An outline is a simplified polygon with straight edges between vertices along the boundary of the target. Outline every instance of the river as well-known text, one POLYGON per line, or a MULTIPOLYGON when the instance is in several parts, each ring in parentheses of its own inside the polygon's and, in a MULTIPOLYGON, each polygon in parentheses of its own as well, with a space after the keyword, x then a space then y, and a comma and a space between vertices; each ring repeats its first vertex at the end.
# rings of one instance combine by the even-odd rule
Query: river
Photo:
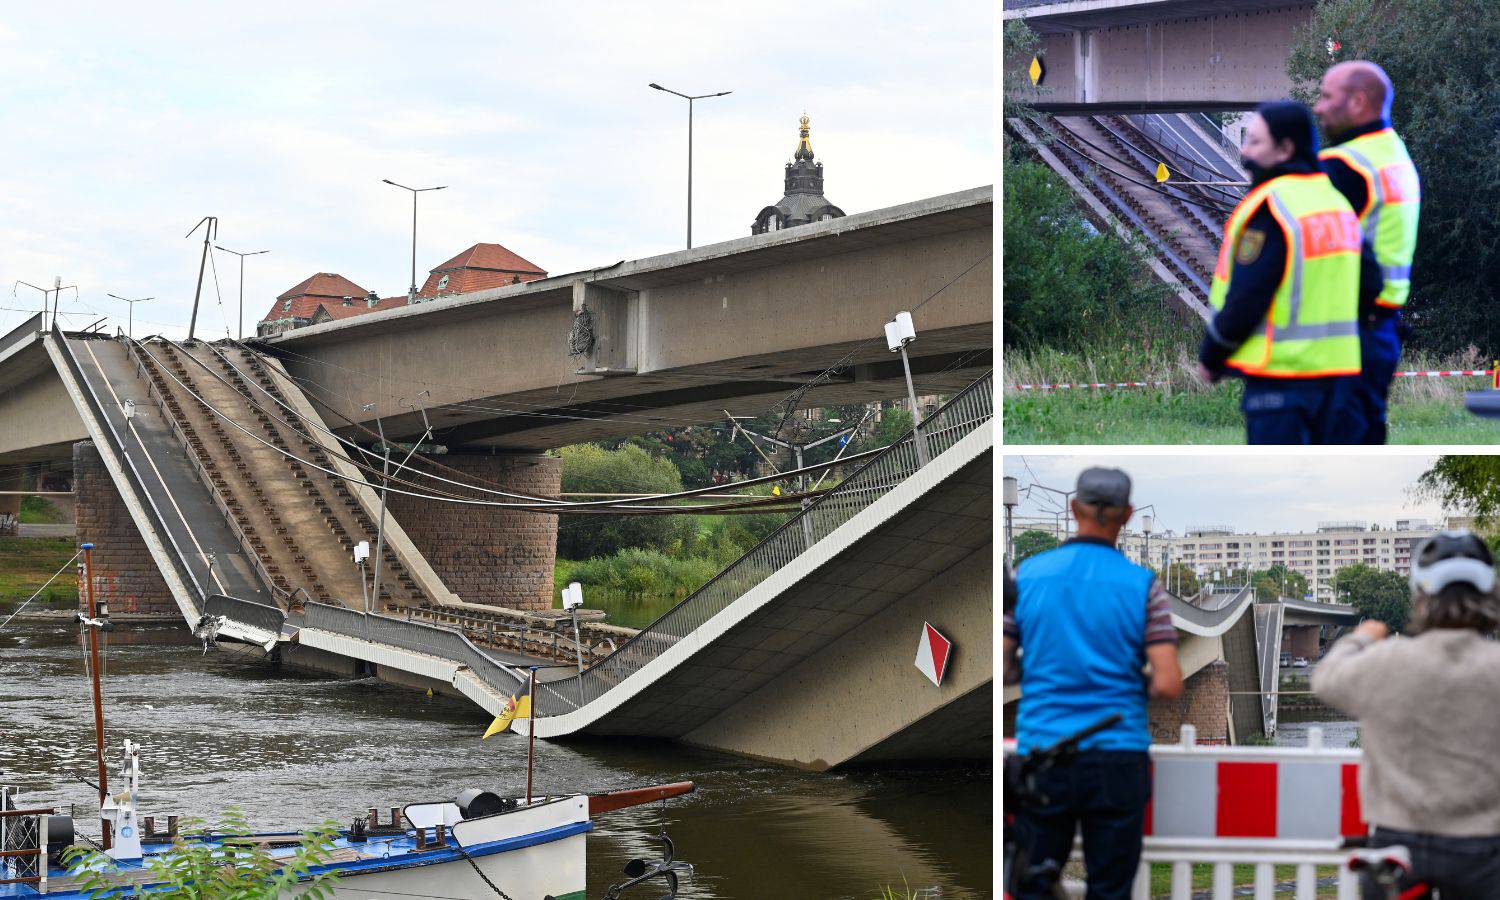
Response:
MULTIPOLYGON (((195 816, 213 821, 225 806, 239 806, 255 827, 284 830, 332 817, 345 825, 365 809, 452 797, 469 785, 516 797, 525 793, 526 741, 509 733, 480 741, 488 717, 469 704, 383 685, 374 679, 336 680, 280 672, 237 654, 180 644, 181 627, 120 632, 109 648, 103 689, 110 745, 129 737, 143 744, 141 814, 195 816)), ((698 874, 680 898, 872 898, 886 886, 937 889, 930 897, 988 898, 992 883, 992 769, 988 766, 908 766, 835 773, 808 773, 658 742, 616 740, 536 745, 537 793, 593 792, 686 779, 696 781, 698 792, 660 806, 630 809, 599 818, 588 842, 590 896, 602 895, 630 857, 655 854, 654 832, 665 822, 680 858, 695 865, 698 874)), ((76 628, 48 622, 14 622, 0 637, 0 782, 22 785, 22 798, 46 805, 74 805, 83 828, 97 834, 97 795, 67 773, 94 776, 92 710, 76 628)), ((109 750, 112 778, 118 754, 109 750)))

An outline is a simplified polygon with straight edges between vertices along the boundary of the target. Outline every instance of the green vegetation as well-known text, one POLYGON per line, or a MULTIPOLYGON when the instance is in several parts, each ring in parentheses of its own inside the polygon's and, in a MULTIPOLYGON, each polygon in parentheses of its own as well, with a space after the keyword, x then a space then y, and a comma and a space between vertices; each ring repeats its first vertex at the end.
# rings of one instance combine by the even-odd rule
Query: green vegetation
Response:
POLYGON ((1394 631, 1399 632, 1405 627, 1410 613, 1410 590, 1406 578, 1395 572, 1380 570, 1365 564, 1354 564, 1339 570, 1335 584, 1336 591, 1340 598, 1354 605, 1364 617, 1382 621, 1394 631))
MULTIPOLYGON (((684 490, 681 474, 669 459, 653 456, 634 444, 609 451, 593 443, 562 448, 562 491, 567 492, 619 492, 669 493, 684 490)), ((640 547, 664 550, 685 539, 691 533, 691 525, 681 517, 656 515, 595 515, 561 515, 559 524, 558 555, 565 558, 577 559, 610 555, 625 547, 640 547)))
POLYGON ((1058 546, 1060 542, 1052 533, 1036 530, 1026 530, 1014 538, 1014 545, 1015 563, 1017 564, 1032 556, 1058 546))
MULTIPOLYGON (((68 539, 0 537, 0 610, 8 613, 22 603, 34 593, 73 556, 77 549, 72 541, 68 539)), ((73 571, 63 571, 28 608, 74 609, 78 603, 78 580, 73 571)))
MULTIPOLYGON (((1418 479, 1417 491, 1428 498, 1440 501, 1445 508, 1468 511, 1481 527, 1493 526, 1500 509, 1500 457, 1473 455, 1446 455, 1438 458, 1430 469, 1418 479)), ((1492 541, 1492 550, 1500 549, 1492 541)))
MULTIPOLYGON (((240 810, 230 807, 214 832, 225 837, 214 843, 190 843, 178 836, 171 851, 147 858, 145 866, 163 886, 151 890, 149 896, 169 900, 268 900, 295 889, 299 896, 315 898, 332 897, 337 875, 329 872, 312 875, 311 868, 328 863, 337 826, 332 820, 300 835, 290 855, 273 858, 267 846, 250 836, 253 832, 240 810)), ((113 862, 101 851, 77 844, 64 852, 65 863, 82 868, 77 885, 91 897, 111 896, 120 891, 112 875, 100 869, 113 868, 113 862)), ((204 823, 199 820, 184 820, 181 833, 201 832, 204 823)))
POLYGON ((19 521, 26 524, 58 524, 66 522, 67 518, 57 506, 43 497, 31 496, 22 497, 19 521))
POLYGON ((1301 598, 1307 594, 1308 584, 1306 577, 1301 573, 1287 569, 1285 565, 1277 563, 1264 570, 1254 570, 1250 573, 1249 580, 1254 589, 1257 602, 1272 602, 1280 597, 1301 598))
POLYGON ((1304 99, 1315 94, 1324 69, 1336 60, 1369 59, 1384 67, 1396 86, 1392 117, 1422 175, 1422 208, 1412 296, 1407 307, 1416 345, 1433 352, 1454 354, 1476 345, 1492 353, 1500 348, 1500 323, 1491 313, 1500 297, 1500 246, 1494 239, 1494 223, 1500 215, 1500 169, 1494 150, 1494 123, 1500 119, 1500 93, 1493 90, 1493 64, 1500 52, 1500 21, 1486 5, 1442 0, 1402 0, 1398 12, 1388 0, 1321 0, 1307 27, 1298 29, 1287 70, 1304 99), (1341 47, 1329 58, 1328 39, 1336 39, 1341 47))

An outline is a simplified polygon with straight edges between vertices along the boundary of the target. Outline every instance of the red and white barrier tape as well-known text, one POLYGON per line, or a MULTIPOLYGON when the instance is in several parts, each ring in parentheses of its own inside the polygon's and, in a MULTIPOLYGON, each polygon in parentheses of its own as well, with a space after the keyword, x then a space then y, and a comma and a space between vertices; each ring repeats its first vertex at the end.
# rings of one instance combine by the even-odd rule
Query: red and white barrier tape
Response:
MULTIPOLYGON (((1167 386, 1170 382, 1166 380, 1134 381, 1104 383, 1014 384, 1010 389, 1022 391, 1073 389, 1077 388, 1092 389, 1167 386)), ((1482 370, 1459 370, 1401 371, 1394 373, 1395 377, 1407 378, 1426 377, 1430 378, 1447 377, 1495 376, 1496 370, 1491 369, 1482 370)))

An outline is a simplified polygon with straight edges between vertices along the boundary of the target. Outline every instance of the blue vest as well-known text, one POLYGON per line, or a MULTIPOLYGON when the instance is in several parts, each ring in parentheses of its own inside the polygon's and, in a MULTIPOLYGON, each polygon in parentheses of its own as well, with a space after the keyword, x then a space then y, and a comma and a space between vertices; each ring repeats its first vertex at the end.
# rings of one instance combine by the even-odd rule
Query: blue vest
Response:
POLYGON ((1021 692, 1017 720, 1017 739, 1020 752, 1043 748, 1118 711, 1125 716, 1120 723, 1083 741, 1082 749, 1145 751, 1149 746, 1144 638, 1148 614, 1147 605, 1153 574, 1110 547, 1078 540, 1025 560, 1017 570, 1018 601, 1014 613, 1023 650, 1021 692))

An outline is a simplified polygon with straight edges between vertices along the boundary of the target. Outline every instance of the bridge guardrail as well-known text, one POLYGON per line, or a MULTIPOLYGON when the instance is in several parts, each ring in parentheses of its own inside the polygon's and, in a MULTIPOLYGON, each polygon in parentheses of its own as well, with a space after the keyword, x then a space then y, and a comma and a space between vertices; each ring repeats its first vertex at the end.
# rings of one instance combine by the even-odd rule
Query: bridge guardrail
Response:
POLYGON ((102 426, 104 432, 122 463, 123 471, 142 502, 159 536, 170 547, 169 558, 181 578, 196 594, 190 598, 195 611, 201 614, 206 593, 189 566, 184 562, 187 558, 169 528, 153 496, 145 489, 144 482, 126 445, 106 413, 104 407, 60 327, 54 323, 52 336, 73 377, 77 382, 91 413, 102 426))
POLYGON ((526 680, 518 671, 491 658, 458 631, 440 626, 408 621, 375 613, 368 613, 309 601, 305 607, 304 627, 313 628, 393 646, 457 662, 467 666, 488 686, 508 696, 525 686, 526 680))
MULTIPOLYGON (((703 586, 622 645, 618 651, 581 673, 577 691, 562 687, 538 698, 539 712, 550 715, 562 714, 587 704, 621 682, 708 621, 739 598, 920 469, 916 447, 917 434, 909 432, 783 525, 703 586)), ((960 392, 922 423, 920 438, 927 442, 929 459, 934 459, 963 437, 993 421, 993 372, 989 372, 960 392)))
POLYGON ((274 634, 279 634, 287 618, 285 613, 278 607, 222 594, 212 594, 204 601, 203 611, 205 615, 221 615, 236 622, 265 630, 274 634))

